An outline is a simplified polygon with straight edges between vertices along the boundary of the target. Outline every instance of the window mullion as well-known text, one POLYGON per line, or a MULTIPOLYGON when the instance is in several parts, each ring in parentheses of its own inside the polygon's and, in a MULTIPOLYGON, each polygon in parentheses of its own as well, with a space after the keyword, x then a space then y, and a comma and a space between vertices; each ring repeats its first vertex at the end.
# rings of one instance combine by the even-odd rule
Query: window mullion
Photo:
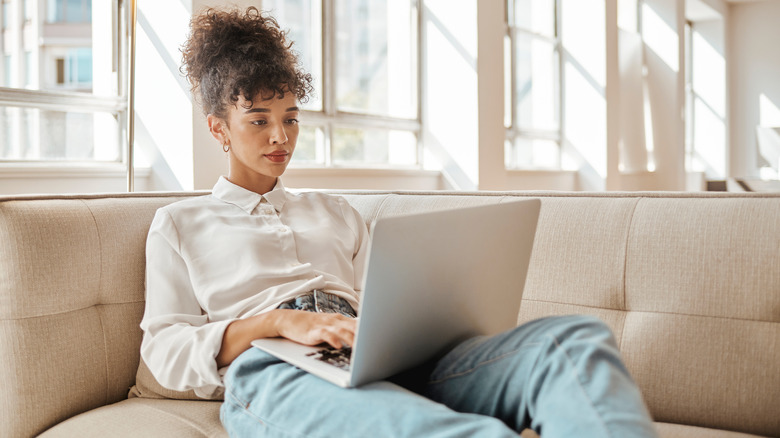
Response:
POLYGON ((29 108, 35 108, 59 111, 77 110, 89 112, 118 112, 126 109, 126 103, 123 98, 110 96, 95 96, 91 94, 33 90, 0 87, 0 106, 11 106, 29 108))
POLYGON ((323 0, 322 15, 322 28, 323 34, 322 38, 323 62, 323 111, 326 117, 326 121, 323 127, 324 132, 325 166, 329 168, 332 164, 332 146, 334 139, 334 131, 332 121, 337 109, 336 100, 336 80, 337 68, 335 60, 336 45, 335 0, 323 0))
POLYGON ((323 31, 322 41, 323 45, 323 107, 325 114, 331 117, 335 115, 337 108, 336 102, 337 70, 337 66, 335 61, 336 55, 336 45, 335 0, 323 0, 323 23, 322 27, 323 31))
POLYGON ((415 0, 415 5, 417 9, 417 34, 416 38, 417 48, 416 57, 417 55, 416 78, 417 82, 416 86, 417 100, 417 120, 419 124, 419 128, 416 132, 417 142, 417 163, 421 168, 425 167, 422 126, 424 126, 424 116, 426 107, 425 98, 425 93, 422 92, 422 86, 424 79, 424 71, 426 64, 426 57, 424 39, 424 25, 425 21, 423 0, 415 0))
POLYGON ((556 112, 558 124, 558 128, 557 132, 558 136, 558 168, 563 168, 563 153, 564 125, 564 86, 564 64, 561 23, 562 25, 561 15, 562 11, 561 4, 561 0, 554 0, 554 16, 555 50, 557 55, 558 69, 556 81, 557 105, 556 112))

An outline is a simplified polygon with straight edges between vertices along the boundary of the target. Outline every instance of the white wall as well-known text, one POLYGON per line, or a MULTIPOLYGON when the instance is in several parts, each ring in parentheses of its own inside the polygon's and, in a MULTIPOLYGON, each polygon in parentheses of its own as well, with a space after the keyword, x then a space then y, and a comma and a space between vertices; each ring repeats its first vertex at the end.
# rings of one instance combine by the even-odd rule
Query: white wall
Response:
MULTIPOLYGON (((0 195, 59 193, 100 193, 123 192, 127 190, 127 173, 125 167, 120 164, 108 166, 82 165, 52 165, 21 164, 11 167, 0 168, 0 195)), ((136 178, 136 191, 158 190, 149 185, 150 173, 148 169, 139 169, 136 178)))
POLYGON ((642 30, 645 46, 644 57, 647 90, 645 112, 646 147, 650 153, 651 160, 647 169, 653 171, 655 177, 651 189, 660 190, 684 190, 685 186, 684 110, 685 106, 684 19, 684 3, 673 0, 646 0, 642 10, 642 30))
POLYGON ((727 27, 730 37, 727 44, 729 87, 729 116, 731 127, 729 139, 731 147, 729 173, 733 177, 746 177, 755 178, 759 176, 759 157, 756 140, 756 127, 760 125, 780 126, 780 63, 780 50, 778 46, 780 39, 780 0, 767 0, 759 2, 733 3, 729 5, 729 16, 727 27))
POLYGON ((139 162, 150 166, 153 177, 151 183, 155 189, 176 190, 210 189, 220 174, 226 173, 226 161, 220 147, 208 132, 204 117, 198 105, 193 102, 189 84, 179 71, 181 60, 180 48, 188 35, 190 18, 193 12, 211 4, 220 2, 197 0, 167 1, 139 0, 138 5, 136 64, 136 148, 139 162))

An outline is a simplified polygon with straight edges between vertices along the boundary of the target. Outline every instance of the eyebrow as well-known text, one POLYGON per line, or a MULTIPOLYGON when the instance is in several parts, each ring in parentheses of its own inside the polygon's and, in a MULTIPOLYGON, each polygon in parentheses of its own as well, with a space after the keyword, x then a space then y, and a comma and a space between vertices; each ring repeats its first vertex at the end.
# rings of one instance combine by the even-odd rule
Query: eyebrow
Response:
MULTIPOLYGON (((265 113, 270 112, 270 110, 266 108, 251 108, 247 110, 246 109, 245 113, 251 113, 258 112, 265 113)), ((296 106, 288 108, 287 108, 285 112, 294 112, 299 111, 299 108, 296 106)))

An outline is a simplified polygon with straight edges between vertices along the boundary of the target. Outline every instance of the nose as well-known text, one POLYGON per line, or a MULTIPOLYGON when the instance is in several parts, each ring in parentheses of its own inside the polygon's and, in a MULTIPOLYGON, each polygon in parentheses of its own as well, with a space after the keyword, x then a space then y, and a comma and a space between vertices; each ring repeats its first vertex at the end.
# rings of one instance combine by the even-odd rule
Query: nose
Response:
POLYGON ((269 140, 271 144, 285 144, 288 140, 284 126, 280 125, 276 125, 271 134, 269 140))

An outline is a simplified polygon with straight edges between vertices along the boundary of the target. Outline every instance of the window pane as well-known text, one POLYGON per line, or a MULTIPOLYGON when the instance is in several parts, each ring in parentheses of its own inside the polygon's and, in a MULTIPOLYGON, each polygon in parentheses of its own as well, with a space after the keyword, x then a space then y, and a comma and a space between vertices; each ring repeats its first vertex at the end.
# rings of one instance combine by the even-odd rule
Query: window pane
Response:
POLYGON ((516 0, 514 12, 515 26, 519 28, 550 37, 555 37, 555 7, 554 9, 555 0, 516 0))
POLYGON ((8 2, 3 2, 2 5, 2 29, 5 29, 10 27, 11 19, 10 21, 11 8, 11 4, 8 2))
POLYGON ((12 82, 11 78, 12 74, 11 61, 11 55, 4 55, 2 59, 3 59, 3 76, 4 74, 3 86, 8 87, 12 87, 12 82))
POLYGON ((412 132, 376 129, 368 129, 364 130, 343 128, 337 128, 334 133, 332 152, 332 157, 334 164, 384 164, 409 166, 417 164, 417 158, 416 137, 412 132))
POLYGON ((548 130, 558 129, 557 102, 556 86, 558 78, 558 68, 557 57, 554 45, 547 41, 526 34, 518 33, 515 39, 516 91, 516 101, 517 121, 520 129, 548 130))
POLYGON ((338 109, 343 111, 403 118, 415 118, 417 113, 416 87, 417 23, 417 11, 412 1, 386 0, 336 0, 336 69, 337 81, 336 88, 338 109))
POLYGON ((60 0, 66 2, 65 11, 65 20, 68 22, 82 22, 89 21, 88 17, 86 17, 86 4, 92 0, 60 0))
POLYGON ((25 52, 25 60, 24 64, 25 72, 25 87, 32 88, 34 84, 33 81, 34 81, 33 74, 34 70, 33 61, 33 53, 28 51, 29 52, 25 52))
POLYGON ((324 164, 325 160, 325 138, 324 133, 321 127, 300 125, 300 129, 295 150, 293 157, 293 163, 298 164, 310 165, 315 164, 324 164))
POLYGON ((119 113, 123 110, 119 101, 110 97, 119 95, 117 52, 123 35, 115 32, 110 23, 114 23, 120 10, 115 2, 100 2, 95 14, 110 25, 94 27, 98 33, 93 36, 91 0, 19 0, 14 3, 25 7, 16 11, 37 22, 25 24, 12 21, 0 51, 2 66, 0 85, 26 89, 22 91, 3 91, 5 105, 0 106, 0 160, 120 161, 122 139, 119 113))
POLYGON ((111 161, 118 160, 120 152, 118 147, 119 127, 116 116, 106 113, 87 113, 71 111, 53 111, 15 107, 0 107, 0 129, 3 133, 0 137, 0 159, 13 160, 70 160, 77 161, 92 160, 111 161))
POLYGON ((508 35, 504 37, 504 127, 509 129, 512 125, 512 101, 511 97, 512 89, 512 66, 511 62, 512 56, 511 57, 512 45, 511 39, 508 35))
POLYGON ((49 23, 53 23, 65 20, 65 10, 63 0, 47 0, 47 20, 49 23))
POLYGON ((506 145, 506 168, 545 168, 554 169, 560 167, 560 148, 557 142, 550 140, 538 139, 516 138, 513 145, 508 141, 506 145))
POLYGON ((32 18, 32 13, 35 7, 34 5, 34 1, 32 0, 24 0, 23 7, 23 15, 25 20, 31 20, 32 18))
POLYGON ((294 42, 293 50, 298 53, 305 70, 313 76, 315 92, 308 103, 304 104, 302 108, 307 110, 322 111, 322 79, 323 75, 322 52, 322 0, 265 0, 263 4, 264 9, 269 11, 278 21, 282 29, 289 30, 288 38, 294 42))
MULTIPOLYGON (((32 2, 25 0, 25 12, 40 21, 24 27, 24 31, 15 32, 22 23, 11 22, 12 29, 0 50, 5 59, 5 70, 14 72, 10 79, 7 74, 3 81, 7 86, 46 91, 56 91, 65 90, 92 93, 93 54, 103 60, 96 65, 97 74, 111 76, 116 74, 115 50, 117 49, 113 34, 92 36, 91 0, 48 0, 44 2, 32 2), (39 6, 46 9, 34 13, 39 6), (9 64, 15 66, 11 70, 9 64)), ((102 90, 101 94, 110 94, 119 90, 102 90)), ((110 13, 111 8, 103 8, 107 11, 106 19, 111 19, 110 13)))

